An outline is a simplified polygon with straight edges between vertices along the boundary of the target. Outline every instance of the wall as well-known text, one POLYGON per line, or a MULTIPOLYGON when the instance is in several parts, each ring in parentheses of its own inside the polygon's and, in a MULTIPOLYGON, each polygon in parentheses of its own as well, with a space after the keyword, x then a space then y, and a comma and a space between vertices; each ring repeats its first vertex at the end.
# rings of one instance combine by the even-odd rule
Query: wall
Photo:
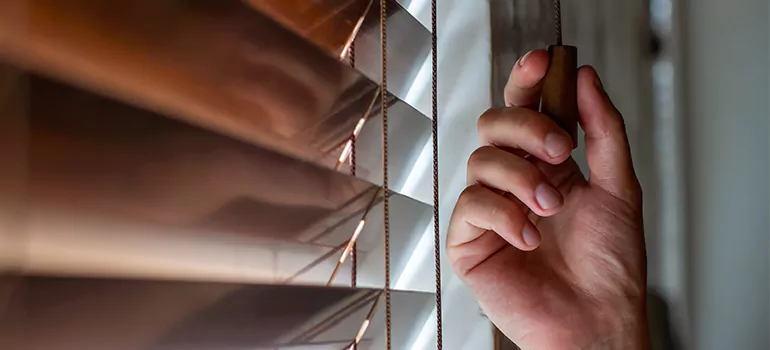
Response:
POLYGON ((687 177, 689 181, 690 303, 692 349, 768 349, 770 274, 768 227, 769 170, 768 139, 769 99, 768 0, 725 1, 721 0, 688 0, 677 18, 683 21, 682 41, 684 84, 689 166, 687 177))

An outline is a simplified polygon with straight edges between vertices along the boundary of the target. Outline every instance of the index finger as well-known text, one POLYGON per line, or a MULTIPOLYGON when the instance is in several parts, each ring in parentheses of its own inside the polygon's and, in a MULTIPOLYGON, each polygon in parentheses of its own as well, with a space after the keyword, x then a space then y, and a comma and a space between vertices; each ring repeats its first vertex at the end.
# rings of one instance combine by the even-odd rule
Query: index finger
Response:
POLYGON ((514 65, 505 88, 504 94, 506 106, 511 107, 519 107, 535 109, 539 106, 542 88, 541 82, 547 72, 550 60, 548 52, 544 50, 536 50, 528 53, 519 59, 514 65))

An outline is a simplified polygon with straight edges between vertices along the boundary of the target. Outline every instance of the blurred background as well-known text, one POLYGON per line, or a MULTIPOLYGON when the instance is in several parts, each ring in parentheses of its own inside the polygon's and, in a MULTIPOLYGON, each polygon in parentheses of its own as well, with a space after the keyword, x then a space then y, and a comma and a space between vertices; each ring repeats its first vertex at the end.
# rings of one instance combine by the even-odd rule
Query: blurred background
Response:
MULTIPOLYGON (((427 0, 387 0, 389 149, 390 261, 384 262, 381 79, 379 1, 297 0, 200 1, 11 0, 0 5, 0 349, 385 349, 384 282, 387 267, 392 295, 392 348, 432 349, 436 343, 433 205, 439 204, 442 236, 457 197, 465 186, 465 162, 477 145, 476 118, 492 106, 501 105, 502 89, 514 62, 529 50, 547 47, 555 38, 551 0, 439 0, 437 29, 440 201, 433 203, 431 140, 431 3, 427 0)), ((565 43, 578 46, 580 64, 593 64, 627 123, 636 169, 644 187, 650 297, 649 313, 655 349, 770 349, 770 7, 767 0, 562 0, 565 43)), ((441 251, 444 349, 509 349, 450 268, 441 251)), ((581 148, 574 156, 585 165, 581 148)))

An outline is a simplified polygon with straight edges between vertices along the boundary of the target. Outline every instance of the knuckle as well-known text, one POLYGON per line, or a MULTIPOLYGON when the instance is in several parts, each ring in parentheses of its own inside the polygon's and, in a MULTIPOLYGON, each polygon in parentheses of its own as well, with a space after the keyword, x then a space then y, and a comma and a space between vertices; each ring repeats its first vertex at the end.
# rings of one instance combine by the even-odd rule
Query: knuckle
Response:
POLYGON ((499 219, 497 220, 506 221, 510 217, 511 212, 510 208, 507 207, 502 205, 498 205, 496 206, 495 206, 491 209, 491 213, 492 217, 499 219))
POLYGON ((534 136, 540 137, 545 135, 549 132, 553 130, 560 130, 556 124, 551 121, 550 117, 544 114, 537 112, 528 114, 523 123, 523 127, 525 127, 532 132, 534 136))
POLYGON ((512 114, 513 118, 510 120, 514 127, 526 131, 524 134, 537 138, 543 137, 546 134, 552 129, 556 127, 556 125, 550 122, 549 117, 539 112, 523 108, 519 108, 512 114))
POLYGON ((481 133, 493 125, 499 114, 502 108, 498 107, 493 107, 484 112, 477 120, 477 130, 481 133))
POLYGON ((525 127, 534 125, 536 121, 533 117, 537 112, 524 108, 516 107, 512 114, 512 120, 516 126, 521 127, 525 127))
POLYGON ((523 159, 522 160, 510 163, 507 166, 506 172, 511 175, 508 178, 512 187, 510 192, 520 192, 516 190, 527 189, 533 189, 539 185, 543 177, 541 173, 536 166, 523 159))
POLYGON ((457 206, 458 208, 465 207, 469 206, 476 202, 476 198, 480 195, 481 191, 483 190, 480 185, 473 185, 466 187, 460 195, 458 199, 457 206))
POLYGON ((507 230, 514 230, 521 225, 521 218, 520 211, 512 205, 510 206, 501 205, 493 208, 491 214, 500 227, 507 230))
POLYGON ((530 135, 533 137, 540 137, 544 135, 553 128, 557 128, 555 123, 550 122, 549 117, 539 112, 523 107, 511 107, 499 108, 490 109, 480 116, 477 122, 478 131, 482 138, 486 135, 492 134, 492 130, 496 130, 499 135, 499 129, 514 130, 522 130, 526 132, 513 133, 514 136, 524 137, 524 135, 530 135))
POLYGON ((476 149, 470 156, 468 160, 468 169, 476 169, 480 168, 484 166, 488 163, 490 158, 495 151, 494 146, 484 146, 476 149))
POLYGON ((541 176, 539 171, 531 164, 528 163, 518 169, 516 173, 516 179, 517 185, 523 188, 529 189, 533 189, 537 187, 541 181, 541 176))

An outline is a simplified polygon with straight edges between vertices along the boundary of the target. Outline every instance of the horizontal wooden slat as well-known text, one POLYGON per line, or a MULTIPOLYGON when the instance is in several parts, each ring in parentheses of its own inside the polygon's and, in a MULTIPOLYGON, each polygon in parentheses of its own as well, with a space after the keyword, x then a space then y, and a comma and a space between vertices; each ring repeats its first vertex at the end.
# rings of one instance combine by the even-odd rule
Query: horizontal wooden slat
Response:
MULTIPOLYGON (((28 276, 2 276, 0 280, 0 308, 3 312, 0 322, 0 347, 4 349, 115 350, 161 350, 177 349, 200 350, 241 349, 341 349, 353 340, 376 300, 383 297, 379 290, 296 286, 282 286, 105 279, 59 278, 28 276)), ((432 308, 433 295, 426 293, 394 292, 392 296, 393 348, 406 349, 432 308)), ((376 304, 375 314, 359 349, 374 350, 374 342, 384 334, 384 301, 376 304)))
MULTIPOLYGON (((23 75, 23 111, 14 123, 12 118, 2 119, 0 130, 15 130, 16 147, 6 138, 4 153, 16 168, 0 174, 0 196, 3 205, 4 243, 0 253, 0 268, 73 276, 115 276, 158 279, 167 278, 208 281, 326 284, 342 252, 340 247, 348 241, 369 206, 373 204, 358 246, 361 253, 359 282, 366 287, 382 284, 382 231, 379 186, 315 164, 243 142, 40 77, 23 75)), ((393 193, 391 204, 393 260, 394 272, 403 269, 430 219, 431 206, 393 193)), ((346 265, 336 283, 349 283, 349 269, 346 265)))
MULTIPOLYGON (((249 4, 308 40, 334 57, 343 60, 347 58, 348 48, 355 38, 356 68, 374 81, 379 82, 381 77, 380 0, 246 0, 249 4)), ((387 2, 388 41, 387 45, 388 65, 388 84, 390 92, 402 99, 406 99, 418 73, 428 58, 431 49, 430 32, 396 0, 383 0, 387 2)))
MULTIPOLYGON (((0 59, 22 68, 143 108, 253 144, 264 146, 299 159, 334 168, 343 145, 377 94, 377 85, 352 68, 240 1, 166 0, 113 1, 105 0, 14 0, 0 2, 0 59)), ((393 183, 403 183, 429 135, 429 121, 399 99, 393 99, 394 106, 402 106, 403 113, 391 113, 392 125, 399 125, 409 134, 394 128, 391 154, 393 183)), ((361 159, 377 159, 381 157, 380 138, 376 132, 368 132, 359 142, 361 159)), ((380 163, 375 161, 359 167, 360 176, 378 184, 380 163)), ((379 123, 376 111, 370 118, 367 128, 376 128, 379 123)))

